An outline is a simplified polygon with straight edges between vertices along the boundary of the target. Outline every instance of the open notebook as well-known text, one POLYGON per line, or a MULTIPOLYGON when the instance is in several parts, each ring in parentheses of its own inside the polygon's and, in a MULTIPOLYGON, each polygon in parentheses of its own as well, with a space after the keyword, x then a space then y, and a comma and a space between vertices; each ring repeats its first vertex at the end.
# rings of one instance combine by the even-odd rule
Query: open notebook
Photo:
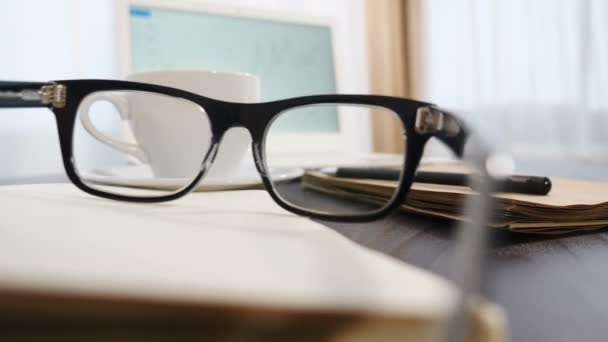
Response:
MULTIPOLYGON (((549 234, 558 234, 583 230, 600 229, 608 226, 608 183, 584 181, 551 177, 552 189, 548 195, 532 195, 512 193, 498 193, 494 195, 496 202, 493 226, 519 232, 549 234)), ((466 215, 463 211, 465 198, 477 194, 468 187, 422 183, 414 183, 411 190, 402 206, 403 210, 420 214, 460 220, 466 219, 466 215)), ((341 178, 313 171, 305 174, 303 182, 308 188, 337 196, 384 202, 393 195, 398 182, 378 180, 341 178)), ((462 164, 428 164, 421 166, 420 170, 450 172, 468 172, 462 164)))
MULTIPOLYGON (((456 298, 454 289, 444 280, 432 274, 358 245, 328 228, 280 209, 263 190, 196 193, 174 202, 147 205, 116 202, 92 197, 67 184, 0 187, 0 205, 3 214, 0 229, 0 322, 13 322, 9 336, 35 337, 39 334, 59 334, 62 341, 83 340, 92 335, 136 340, 195 339, 226 341, 273 340, 280 341, 430 341, 456 298), (70 334, 64 334, 57 326, 71 326, 70 334)), ((475 341, 503 341, 502 310, 484 301, 475 308, 475 341)), ((0 325, 0 338, 6 334, 6 325, 0 325)))

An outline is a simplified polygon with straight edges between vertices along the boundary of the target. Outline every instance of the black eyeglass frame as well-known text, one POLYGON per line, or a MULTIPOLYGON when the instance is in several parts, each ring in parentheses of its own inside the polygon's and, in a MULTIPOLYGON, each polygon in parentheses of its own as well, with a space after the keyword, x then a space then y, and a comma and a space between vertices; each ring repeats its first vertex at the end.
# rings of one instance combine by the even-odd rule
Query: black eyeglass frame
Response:
POLYGON ((373 95, 314 95, 261 103, 236 103, 217 100, 179 89, 147 83, 113 80, 82 79, 45 82, 0 82, 0 108, 18 108, 47 107, 54 113, 57 125, 63 164, 68 177, 79 189, 92 195, 114 200, 143 203, 163 202, 180 198, 194 189, 213 162, 223 135, 232 127, 244 127, 251 133, 254 162, 266 189, 275 202, 290 212, 323 220, 347 222, 367 222, 381 218, 400 207, 411 186, 426 143, 432 137, 437 138, 448 146, 457 156, 462 157, 469 133, 462 121, 452 114, 429 103, 396 97, 373 95), (286 110, 312 104, 369 105, 388 109, 397 114, 401 121, 407 137, 405 147, 406 154, 397 192, 384 206, 372 212, 342 215, 299 207, 284 200, 276 191, 268 175, 264 150, 266 133, 275 118, 286 110), (86 96, 99 91, 140 91, 172 96, 190 101, 203 108, 209 119, 212 133, 211 144, 198 174, 189 185, 173 193, 155 197, 136 197, 105 192, 86 185, 77 174, 72 159, 72 147, 73 133, 79 105, 86 96))

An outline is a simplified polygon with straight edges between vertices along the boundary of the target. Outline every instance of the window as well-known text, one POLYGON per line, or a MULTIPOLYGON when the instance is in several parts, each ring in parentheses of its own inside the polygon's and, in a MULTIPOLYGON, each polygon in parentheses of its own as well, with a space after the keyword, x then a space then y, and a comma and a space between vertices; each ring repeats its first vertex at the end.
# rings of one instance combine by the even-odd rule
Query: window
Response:
POLYGON ((424 40, 425 45, 424 92, 427 99, 450 106, 467 114, 467 118, 501 146, 517 155, 544 154, 607 155, 608 136, 605 132, 608 127, 608 2, 600 0, 558 1, 551 0, 531 1, 470 0, 466 1, 432 0, 424 2, 424 40))

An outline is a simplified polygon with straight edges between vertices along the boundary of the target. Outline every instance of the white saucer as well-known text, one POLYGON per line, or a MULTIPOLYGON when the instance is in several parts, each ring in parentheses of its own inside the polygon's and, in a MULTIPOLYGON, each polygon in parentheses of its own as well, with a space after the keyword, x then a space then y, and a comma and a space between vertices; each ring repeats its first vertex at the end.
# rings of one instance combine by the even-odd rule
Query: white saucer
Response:
MULTIPOLYGON (((144 165, 131 165, 128 166, 116 168, 104 173, 95 172, 82 175, 82 178, 87 181, 101 185, 128 187, 161 190, 177 190, 189 184, 193 180, 182 178, 154 178, 148 166, 144 165)), ((262 180, 257 170, 250 168, 242 168, 229 175, 209 175, 204 177, 193 191, 213 191, 258 188, 262 186, 262 180)), ((271 178, 274 182, 280 182, 295 179, 303 175, 304 170, 300 168, 287 168, 285 169, 275 169, 271 178)))
MULTIPOLYGON (((155 178, 149 166, 141 164, 118 167, 105 171, 93 172, 86 174, 81 173, 81 177, 90 182, 100 185, 171 191, 179 190, 190 183, 192 179, 174 178, 155 178)), ((236 168, 234 172, 228 175, 219 175, 214 172, 213 168, 199 183, 193 191, 214 191, 262 188, 262 180, 256 169, 252 158, 247 158, 236 168)), ((388 154, 373 154, 371 155, 362 155, 356 158, 345 158, 332 161, 317 161, 315 165, 332 165, 363 166, 394 166, 403 164, 401 157, 388 154)), ((296 160, 289 163, 287 158, 284 163, 274 163, 281 166, 273 171, 272 180, 278 182, 292 180, 302 176, 305 170, 300 167, 294 167, 294 165, 309 167, 306 161, 296 160)), ((425 157, 420 164, 426 164, 445 163, 453 159, 425 157)))

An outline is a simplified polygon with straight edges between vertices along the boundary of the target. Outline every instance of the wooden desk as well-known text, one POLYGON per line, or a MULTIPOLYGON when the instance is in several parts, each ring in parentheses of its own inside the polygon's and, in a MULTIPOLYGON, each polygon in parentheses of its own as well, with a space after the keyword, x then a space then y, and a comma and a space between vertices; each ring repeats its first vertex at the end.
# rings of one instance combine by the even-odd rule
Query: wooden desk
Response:
MULTIPOLYGON (((505 308, 509 322, 509 333, 512 341, 558 342, 563 341, 606 341, 608 333, 608 229, 597 232, 550 237, 501 232, 495 237, 494 246, 488 251, 484 289, 485 295, 505 308)), ((451 266, 450 251, 454 246, 453 232, 455 224, 448 221, 403 214, 399 214, 371 224, 340 224, 323 222, 344 235, 359 243, 420 267, 442 274, 451 266)), ((576 163, 555 162, 517 163, 523 173, 538 174, 608 181, 608 164, 576 163)))
MULTIPOLYGON (((515 234, 504 232, 497 235, 493 247, 488 251, 485 287, 485 295, 500 304, 506 309, 510 325, 509 332, 512 341, 558 342, 563 341, 604 341, 608 335, 608 270, 608 229, 600 232, 551 237, 515 234)), ((452 222, 399 213, 383 220, 368 224, 345 224, 322 222, 354 241, 420 267, 442 274, 451 266, 450 252, 454 245, 452 222)), ((548 162, 537 163, 518 163, 523 173, 577 177, 587 179, 608 180, 608 164, 548 162)), ((0 181, 0 184, 15 183, 39 183, 52 181, 67 182, 64 176, 50 176, 33 179, 10 180, 0 181)))

